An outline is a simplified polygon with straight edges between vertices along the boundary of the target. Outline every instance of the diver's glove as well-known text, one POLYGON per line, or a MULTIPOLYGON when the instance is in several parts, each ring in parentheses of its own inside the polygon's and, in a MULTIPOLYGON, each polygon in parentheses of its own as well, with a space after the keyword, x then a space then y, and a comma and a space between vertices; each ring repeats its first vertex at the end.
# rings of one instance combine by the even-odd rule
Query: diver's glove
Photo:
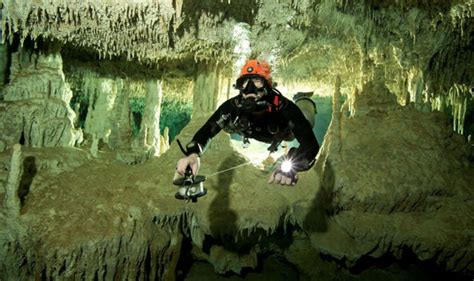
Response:
POLYGON ((298 176, 296 171, 285 171, 280 167, 279 166, 272 174, 268 182, 269 183, 275 183, 283 185, 293 185, 297 184, 298 176))
POLYGON ((296 148, 291 148, 287 155, 284 157, 275 170, 272 174, 268 182, 269 183, 279 183, 282 185, 296 185, 298 178, 297 173, 300 171, 304 171, 308 169, 309 165, 307 160, 296 154, 296 148))
POLYGON ((178 160, 177 166, 176 167, 176 171, 180 176, 184 176, 189 167, 191 170, 193 175, 197 175, 200 167, 200 156, 202 152, 202 148, 201 148, 200 144, 194 141, 191 142, 186 145, 186 149, 185 150, 178 139, 177 141, 179 146, 182 151, 186 156, 178 160))
POLYGON ((184 176, 185 176, 189 169, 191 171, 192 175, 197 175, 198 172, 200 167, 200 159, 198 154, 193 153, 188 156, 182 158, 178 160, 176 167, 176 171, 179 175, 184 176))

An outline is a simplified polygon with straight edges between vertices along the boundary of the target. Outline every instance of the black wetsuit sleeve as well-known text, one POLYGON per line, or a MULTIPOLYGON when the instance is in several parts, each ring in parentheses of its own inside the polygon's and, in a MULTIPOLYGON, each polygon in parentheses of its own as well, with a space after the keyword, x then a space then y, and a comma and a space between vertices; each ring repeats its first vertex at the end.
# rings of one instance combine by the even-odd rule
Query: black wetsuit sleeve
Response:
POLYGON ((223 103, 212 115, 201 128, 197 131, 192 140, 192 141, 196 142, 200 145, 204 152, 205 148, 211 139, 217 134, 221 131, 221 127, 216 123, 220 120, 221 116, 229 113, 233 110, 232 99, 230 99, 223 103))
POLYGON ((292 131, 294 135, 298 141, 300 145, 296 150, 293 155, 300 159, 305 159, 310 166, 299 170, 307 170, 314 162, 314 160, 320 148, 317 140, 313 132, 311 125, 299 108, 291 101, 287 100, 287 105, 282 109, 282 113, 287 120, 292 123, 290 124, 293 128, 292 131))

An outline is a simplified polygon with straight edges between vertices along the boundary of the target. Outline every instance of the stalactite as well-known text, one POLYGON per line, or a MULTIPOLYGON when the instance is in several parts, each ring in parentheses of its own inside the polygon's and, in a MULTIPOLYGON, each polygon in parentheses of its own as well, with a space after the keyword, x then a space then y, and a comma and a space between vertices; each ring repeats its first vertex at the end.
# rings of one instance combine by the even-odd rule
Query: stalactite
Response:
MULTIPOLYGON (((465 85, 454 84, 449 90, 448 95, 447 102, 451 107, 452 114, 453 118, 453 130, 460 134, 464 134, 464 123, 466 115, 467 109, 467 105, 472 98, 470 92, 469 88, 465 85)), ((441 106, 438 107, 441 108, 441 106)))
MULTIPOLYGON (((41 6, 29 1, 19 4, 12 0, 4 1, 2 23, 2 42, 13 40, 14 33, 20 33, 20 43, 32 34, 36 39, 40 34, 44 37, 52 37, 62 41, 89 47, 100 53, 101 58, 111 57, 126 54, 131 59, 135 58, 141 62, 145 62, 171 56, 176 58, 185 55, 186 50, 184 46, 190 46, 197 39, 193 36, 185 36, 181 38, 167 38, 176 34, 169 35, 170 26, 175 32, 184 21, 182 17, 183 1, 176 1, 173 8, 173 0, 161 0, 157 2, 148 4, 138 3, 125 5, 114 5, 114 2, 101 4, 79 3, 66 5, 62 3, 52 2, 41 6), (168 49, 170 41, 176 42, 174 48, 179 52, 170 53, 168 49), (179 40, 184 42, 181 44, 176 44, 179 40), (92 36, 97 40, 91 40, 92 36)), ((217 32, 213 39, 204 43, 207 48, 221 41, 217 32)), ((217 22, 223 15, 211 19, 214 28, 217 22)))
MULTIPOLYGON (((468 32, 470 28, 473 28, 469 26, 469 22, 474 16, 474 3, 467 1, 468 2, 458 4, 453 6, 450 11, 450 15, 452 23, 454 27, 459 29, 461 36, 461 38, 465 38, 466 34, 466 28, 468 32)), ((470 36, 469 31, 467 36, 470 36)))

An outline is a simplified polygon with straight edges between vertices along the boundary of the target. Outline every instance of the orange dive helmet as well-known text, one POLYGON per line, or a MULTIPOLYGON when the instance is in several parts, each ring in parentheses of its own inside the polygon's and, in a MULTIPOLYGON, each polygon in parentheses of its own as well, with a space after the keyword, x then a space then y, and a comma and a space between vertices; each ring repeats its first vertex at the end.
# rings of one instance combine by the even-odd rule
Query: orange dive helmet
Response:
POLYGON ((265 79, 267 83, 267 84, 271 89, 272 85, 271 70, 270 66, 267 62, 254 59, 247 61, 246 63, 242 68, 238 80, 241 80, 241 78, 248 77, 257 77, 259 76, 265 79))

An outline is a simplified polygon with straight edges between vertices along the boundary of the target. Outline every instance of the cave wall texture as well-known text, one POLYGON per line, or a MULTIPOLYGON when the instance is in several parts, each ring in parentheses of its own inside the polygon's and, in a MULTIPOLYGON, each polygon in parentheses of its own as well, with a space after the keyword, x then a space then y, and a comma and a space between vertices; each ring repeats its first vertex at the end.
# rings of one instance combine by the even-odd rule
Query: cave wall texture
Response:
MULTIPOLYGON (((395 262, 411 257, 420 266, 430 266, 447 276, 472 280, 474 272, 474 3, 470 0, 333 0, 199 0, 70 1, 52 0, 2 0, 1 5, 0 88, 0 280, 182 280, 186 274, 186 263, 196 259, 211 264, 217 274, 239 274, 248 269, 258 270, 263 257, 280 256, 297 269, 301 280, 371 280, 356 274, 369 268, 366 263, 395 262), (160 119, 168 104, 192 104, 192 119, 177 137, 187 143, 218 105, 236 93, 232 86, 238 67, 247 57, 266 59, 272 66, 274 79, 289 97, 294 89, 309 89, 332 98, 332 118, 313 169, 301 174, 298 184, 291 188, 267 185, 268 172, 250 165, 208 178, 204 184, 210 193, 194 204, 175 200, 176 188, 171 184, 177 159, 183 156, 176 144, 169 141, 169 128, 160 129, 160 119)), ((227 133, 215 137, 201 160, 201 174, 208 175, 249 161, 234 149, 227 133)))

